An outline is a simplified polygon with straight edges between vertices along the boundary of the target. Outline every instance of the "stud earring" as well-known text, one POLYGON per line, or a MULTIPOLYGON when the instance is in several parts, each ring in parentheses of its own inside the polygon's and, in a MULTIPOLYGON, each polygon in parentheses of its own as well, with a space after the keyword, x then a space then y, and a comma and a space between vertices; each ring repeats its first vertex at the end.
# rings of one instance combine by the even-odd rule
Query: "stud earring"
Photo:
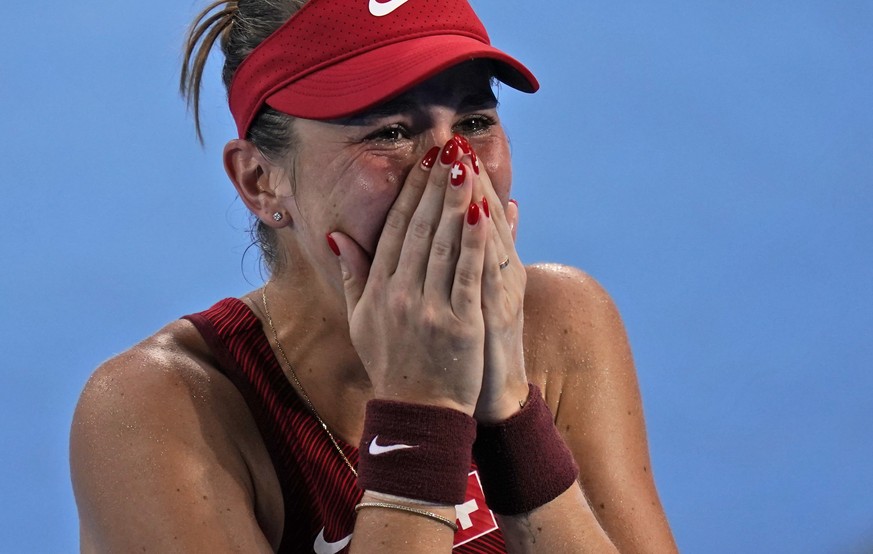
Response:
POLYGON ((277 211, 278 212, 274 212, 273 217, 274 221, 278 222, 282 220, 283 218, 283 214, 277 211))

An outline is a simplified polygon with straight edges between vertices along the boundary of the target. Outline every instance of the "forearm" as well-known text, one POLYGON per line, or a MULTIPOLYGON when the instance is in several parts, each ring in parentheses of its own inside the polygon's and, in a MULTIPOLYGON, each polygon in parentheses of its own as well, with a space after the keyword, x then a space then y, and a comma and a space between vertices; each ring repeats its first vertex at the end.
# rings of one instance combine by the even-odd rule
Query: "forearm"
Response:
POLYGON ((575 485, 550 502, 529 512, 513 516, 497 516, 498 525, 503 533, 509 553, 551 552, 594 553, 613 553, 618 551, 597 520, 589 506, 579 485, 575 485))
MULTIPOLYGON (((510 554, 534 552, 610 553, 618 552, 594 516, 580 488, 574 485, 564 493, 547 504, 527 513, 514 516, 497 516, 497 521, 505 539, 507 550, 510 554)), ((427 517, 394 509, 361 509, 358 514, 350 552, 354 554, 403 551, 413 554, 418 553, 450 552, 455 534, 447 525, 427 517)), ((393 498, 389 502, 439 515, 451 521, 455 521, 455 508, 451 506, 423 506, 416 502, 393 498)), ((362 503, 384 502, 384 496, 365 493, 362 503)))
MULTIPOLYGON (((387 552, 422 553, 451 552, 454 538, 454 530, 444 523, 420 513, 406 512, 396 508, 369 507, 358 510, 352 544, 350 550, 352 554, 382 553, 387 552)), ((420 512, 426 512, 442 517, 451 522, 455 522, 456 515, 454 506, 444 506, 423 504, 416 501, 367 492, 361 499, 361 504, 382 503, 397 506, 404 506, 420 512)))

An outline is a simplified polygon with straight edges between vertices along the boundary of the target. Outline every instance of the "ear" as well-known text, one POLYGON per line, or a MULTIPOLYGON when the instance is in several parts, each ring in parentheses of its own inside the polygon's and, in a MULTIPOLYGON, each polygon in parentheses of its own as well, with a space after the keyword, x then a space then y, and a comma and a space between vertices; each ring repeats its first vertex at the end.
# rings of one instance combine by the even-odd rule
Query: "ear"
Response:
POLYGON ((234 185, 240 197, 250 211, 264 223, 275 228, 286 227, 290 222, 290 216, 282 203, 283 196, 278 189, 282 186, 281 179, 287 173, 265 158, 255 145, 246 140, 234 139, 225 145, 223 156, 226 173, 234 185), (274 217, 278 213, 283 217, 274 217))

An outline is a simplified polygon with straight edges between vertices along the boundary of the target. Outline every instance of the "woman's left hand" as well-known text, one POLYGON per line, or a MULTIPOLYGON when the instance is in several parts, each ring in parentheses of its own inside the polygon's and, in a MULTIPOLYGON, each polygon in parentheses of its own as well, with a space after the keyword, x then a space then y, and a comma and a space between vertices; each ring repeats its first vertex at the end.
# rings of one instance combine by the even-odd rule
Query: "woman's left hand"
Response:
POLYGON ((524 365, 523 331, 524 314, 523 309, 526 281, 526 272, 514 246, 515 228, 518 215, 517 205, 510 203, 505 208, 496 193, 482 162, 474 158, 474 164, 480 169, 474 180, 474 197, 484 196, 483 205, 487 202, 490 213, 490 237, 485 254, 482 289, 482 303, 485 326, 484 371, 483 384, 474 416, 481 423, 492 423, 505 420, 518 411, 528 395, 528 381, 524 365))

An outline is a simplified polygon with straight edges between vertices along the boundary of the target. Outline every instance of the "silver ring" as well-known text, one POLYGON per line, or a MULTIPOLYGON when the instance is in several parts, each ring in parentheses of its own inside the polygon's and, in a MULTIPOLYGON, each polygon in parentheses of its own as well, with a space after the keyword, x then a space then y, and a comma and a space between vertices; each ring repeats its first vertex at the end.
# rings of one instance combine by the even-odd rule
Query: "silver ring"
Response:
POLYGON ((511 259, 507 256, 503 261, 499 263, 499 269, 502 270, 506 268, 509 264, 511 259))

